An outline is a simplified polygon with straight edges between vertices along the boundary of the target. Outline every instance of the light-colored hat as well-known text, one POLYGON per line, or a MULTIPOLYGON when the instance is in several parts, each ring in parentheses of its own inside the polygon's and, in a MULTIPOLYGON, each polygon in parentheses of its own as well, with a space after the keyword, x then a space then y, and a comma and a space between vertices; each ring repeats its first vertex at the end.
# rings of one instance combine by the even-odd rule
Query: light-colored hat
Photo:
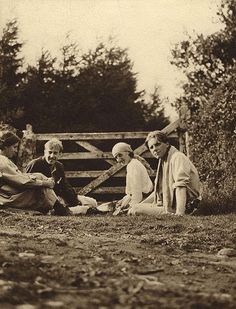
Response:
POLYGON ((133 153, 133 151, 130 145, 126 143, 122 142, 118 142, 120 143, 115 144, 112 149, 112 154, 115 158, 116 157, 118 153, 124 152, 128 152, 133 153))

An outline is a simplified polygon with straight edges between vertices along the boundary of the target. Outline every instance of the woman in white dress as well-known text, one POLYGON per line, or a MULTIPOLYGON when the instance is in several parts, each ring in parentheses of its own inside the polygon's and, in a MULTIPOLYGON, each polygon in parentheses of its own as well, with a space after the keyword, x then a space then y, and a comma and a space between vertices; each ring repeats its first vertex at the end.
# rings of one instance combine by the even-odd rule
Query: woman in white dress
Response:
POLYGON ((127 174, 126 172, 126 187, 125 191, 126 195, 122 199, 116 203, 116 210, 114 215, 118 214, 121 209, 123 209, 129 205, 131 206, 134 204, 140 203, 143 199, 143 195, 149 193, 153 190, 153 185, 148 173, 147 169, 151 169, 146 160, 145 160, 139 156, 135 155, 130 145, 123 142, 116 143, 112 149, 112 154, 119 164, 126 165, 127 174))

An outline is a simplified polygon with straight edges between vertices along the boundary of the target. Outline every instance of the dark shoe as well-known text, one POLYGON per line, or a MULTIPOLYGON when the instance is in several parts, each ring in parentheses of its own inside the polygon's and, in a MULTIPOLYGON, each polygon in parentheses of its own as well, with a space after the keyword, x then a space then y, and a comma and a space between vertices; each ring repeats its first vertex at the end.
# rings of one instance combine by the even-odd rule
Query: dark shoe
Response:
POLYGON ((36 211, 39 212, 39 214, 43 215, 47 215, 49 213, 50 209, 45 208, 41 208, 36 211))
POLYGON ((96 207, 91 207, 87 210, 86 215, 93 215, 99 214, 103 213, 96 208, 96 207))
POLYGON ((198 212, 200 201, 199 199, 195 199, 193 200, 188 202, 186 206, 186 210, 185 213, 191 215, 196 214, 198 212))
POLYGON ((71 216, 72 214, 68 207, 63 205, 57 201, 54 205, 53 210, 54 208, 54 213, 52 214, 59 216, 71 216))

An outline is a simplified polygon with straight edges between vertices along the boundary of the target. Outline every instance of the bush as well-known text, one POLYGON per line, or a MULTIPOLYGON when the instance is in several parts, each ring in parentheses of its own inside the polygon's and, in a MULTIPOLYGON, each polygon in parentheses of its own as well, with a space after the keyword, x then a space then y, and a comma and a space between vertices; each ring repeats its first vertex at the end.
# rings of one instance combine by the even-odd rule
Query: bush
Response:
POLYGON ((190 130, 191 132, 191 139, 190 146, 192 155, 196 165, 200 173, 201 178, 204 184, 203 189, 204 196, 207 196, 207 203, 214 204, 217 209, 224 211, 235 209, 236 191, 236 166, 235 162, 236 144, 236 134, 235 130, 236 116, 236 67, 229 72, 228 77, 213 93, 209 101, 205 102, 204 106, 200 109, 200 116, 191 119, 192 123, 190 130))

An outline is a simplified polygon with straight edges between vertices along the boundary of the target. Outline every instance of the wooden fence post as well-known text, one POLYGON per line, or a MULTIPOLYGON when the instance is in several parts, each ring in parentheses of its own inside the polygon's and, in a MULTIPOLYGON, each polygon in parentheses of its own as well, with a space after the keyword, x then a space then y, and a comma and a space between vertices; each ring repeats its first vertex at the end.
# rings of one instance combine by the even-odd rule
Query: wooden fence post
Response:
POLYGON ((20 169, 23 170, 24 170, 28 162, 32 160, 35 157, 36 153, 36 136, 33 132, 32 127, 32 125, 28 124, 26 126, 26 130, 23 130, 23 136, 20 143, 18 151, 18 158, 17 163, 20 169))

